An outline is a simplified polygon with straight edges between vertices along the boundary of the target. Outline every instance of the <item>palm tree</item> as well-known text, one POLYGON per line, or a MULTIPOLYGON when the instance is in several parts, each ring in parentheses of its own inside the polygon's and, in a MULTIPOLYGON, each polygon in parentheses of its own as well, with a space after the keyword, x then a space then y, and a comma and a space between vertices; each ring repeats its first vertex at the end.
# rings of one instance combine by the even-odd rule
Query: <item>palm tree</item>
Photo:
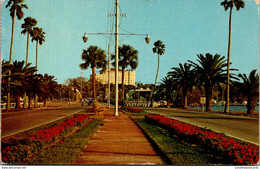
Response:
POLYGON ((227 83, 226 98, 226 103, 225 110, 224 112, 228 113, 229 111, 229 85, 230 69, 230 56, 231 40, 231 29, 232 17, 232 13, 234 4, 238 12, 240 9, 245 7, 245 4, 243 0, 223 0, 225 1, 221 2, 221 6, 223 6, 226 12, 230 7, 229 24, 229 34, 228 43, 227 64, 227 80, 226 85, 227 83))
MULTIPOLYGON (((12 19, 12 28, 11 39, 10 50, 9 63, 12 63, 12 56, 13 42, 14 32, 15 16, 15 14, 20 21, 23 18, 24 14, 25 13, 21 10, 24 8, 28 9, 27 5, 25 4, 21 4, 25 1, 23 0, 9 0, 6 6, 6 8, 10 7, 9 12, 10 10, 10 15, 12 19)), ((7 110, 10 110, 10 92, 8 92, 7 95, 7 110)), ((7 80, 10 81, 10 78, 7 80)), ((10 75, 10 72, 9 73, 10 75)))
POLYGON ((166 99, 167 103, 167 108, 171 107, 170 106, 170 104, 172 97, 172 91, 176 85, 175 81, 173 78, 169 77, 166 77, 161 80, 162 81, 159 86, 156 93, 155 97, 158 97, 158 95, 162 95, 166 97, 165 98, 161 98, 160 100, 162 99, 166 99))
POLYGON ((15 61, 14 63, 13 61, 13 66, 14 66, 12 70, 12 74, 18 74, 18 76, 14 76, 13 79, 17 81, 18 84, 22 84, 21 85, 17 85, 13 87, 12 91, 15 96, 16 104, 16 109, 20 109, 20 97, 26 90, 29 86, 33 86, 35 84, 32 84, 31 78, 27 78, 29 77, 33 77, 35 76, 34 73, 36 72, 36 68, 34 67, 30 67, 31 64, 25 64, 25 62, 23 61, 15 61))
POLYGON ((59 94, 60 85, 57 84, 55 77, 47 74, 43 74, 45 75, 40 78, 41 84, 41 90, 42 88, 41 94, 38 95, 41 95, 43 98, 43 107, 46 107, 47 99, 50 98, 54 97, 54 96, 59 94))
POLYGON ((37 21, 36 19, 31 17, 28 17, 24 19, 24 23, 22 24, 21 28, 24 28, 21 33, 24 34, 28 33, 27 34, 27 41, 26 56, 26 64, 28 64, 28 60, 29 46, 29 35, 32 34, 33 28, 33 27, 37 25, 37 21))
POLYGON ((187 109, 187 100, 188 92, 193 90, 192 89, 192 88, 194 85, 195 78, 194 74, 194 70, 192 69, 190 64, 185 63, 184 65, 180 64, 179 63, 179 67, 172 67, 173 71, 169 72, 168 71, 168 76, 171 76, 176 83, 177 85, 178 83, 179 88, 181 88, 183 92, 183 108, 186 109, 187 109))
MULTIPOLYGON (((125 70, 129 65, 133 70, 137 68, 138 62, 138 51, 133 48, 132 46, 128 45, 124 45, 119 47, 119 65, 122 69, 122 103, 124 106, 124 82, 125 70)), ((115 60, 115 55, 112 55, 112 60, 115 60)), ((113 66, 115 66, 115 62, 112 62, 113 66)))
POLYGON ((224 56, 221 56, 218 54, 213 55, 209 53, 208 53, 204 56, 201 54, 197 55, 198 57, 197 61, 199 62, 198 64, 193 62, 189 60, 188 61, 195 69, 195 74, 199 83, 200 83, 204 86, 205 90, 206 98, 206 111, 211 111, 211 107, 213 96, 213 88, 220 83, 222 83, 226 81, 227 73, 226 75, 226 70, 227 64, 224 56))
POLYGON ((87 69, 89 66, 92 70, 92 77, 93 95, 93 99, 96 100, 95 80, 95 69, 102 68, 102 70, 105 70, 107 62, 106 57, 105 51, 97 46, 90 46, 87 50, 83 49, 82 55, 82 59, 84 62, 85 63, 81 63, 80 66, 81 69, 87 69))
POLYGON ((258 74, 256 69, 251 71, 248 77, 247 78, 246 74, 239 74, 239 76, 243 81, 240 86, 241 86, 240 88, 245 96, 247 96, 247 114, 252 114, 254 112, 256 103, 259 97, 259 74, 258 74))
POLYGON ((158 65, 156 77, 155 82, 155 88, 156 86, 157 80, 159 71, 160 63, 160 55, 163 55, 165 51, 165 46, 162 41, 158 40, 154 43, 153 53, 157 53, 158 55, 158 65))
POLYGON ((15 16, 15 14, 20 21, 23 18, 24 14, 25 13, 21 10, 24 8, 28 9, 27 5, 25 4, 21 4, 25 1, 23 0, 9 0, 6 6, 6 8, 10 7, 9 12, 10 10, 10 15, 12 18, 12 28, 11 39, 10 56, 9 62, 11 63, 12 61, 12 52, 13 44, 14 30, 15 16))
POLYGON ((43 32, 42 28, 34 27, 32 32, 31 34, 32 38, 32 42, 35 41, 36 41, 36 68, 38 68, 38 44, 42 45, 43 43, 44 41, 45 43, 45 35, 44 37, 45 32, 43 32))
MULTIPOLYGON (((159 71, 160 63, 160 55, 163 55, 165 51, 165 46, 162 41, 158 40, 154 43, 153 53, 157 53, 158 55, 158 65, 157 72, 155 80, 154 90, 153 91, 155 91, 156 87, 157 80, 159 71)), ((151 106, 153 106, 153 102, 151 98, 151 106)), ((153 94, 153 92, 152 92, 151 97, 153 94)))

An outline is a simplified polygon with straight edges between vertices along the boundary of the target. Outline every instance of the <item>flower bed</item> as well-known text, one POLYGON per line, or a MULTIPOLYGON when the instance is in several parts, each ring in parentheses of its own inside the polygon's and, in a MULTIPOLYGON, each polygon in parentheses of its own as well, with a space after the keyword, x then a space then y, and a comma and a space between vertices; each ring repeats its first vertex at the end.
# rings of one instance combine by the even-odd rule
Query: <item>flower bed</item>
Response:
POLYGON ((227 160, 227 163, 232 164, 256 164, 259 159, 259 146, 253 145, 233 139, 226 136, 222 134, 200 128, 200 127, 184 123, 177 120, 171 119, 161 115, 147 115, 146 120, 150 123, 168 129, 172 134, 176 135, 181 138, 190 143, 199 145, 203 148, 217 155, 222 157, 227 160))
POLYGON ((142 112, 144 111, 141 109, 128 107, 122 107, 122 109, 125 109, 131 112, 137 113, 142 112))
POLYGON ((61 143, 65 143, 63 140, 65 137, 78 129, 85 124, 86 124, 86 120, 88 119, 88 115, 80 115, 75 117, 74 117, 64 121, 58 125, 48 128, 39 130, 32 134, 26 135, 21 139, 9 144, 3 146, 1 150, 2 150, 2 160, 4 163, 11 164, 18 164, 24 161, 29 157, 38 152, 59 142, 61 143))

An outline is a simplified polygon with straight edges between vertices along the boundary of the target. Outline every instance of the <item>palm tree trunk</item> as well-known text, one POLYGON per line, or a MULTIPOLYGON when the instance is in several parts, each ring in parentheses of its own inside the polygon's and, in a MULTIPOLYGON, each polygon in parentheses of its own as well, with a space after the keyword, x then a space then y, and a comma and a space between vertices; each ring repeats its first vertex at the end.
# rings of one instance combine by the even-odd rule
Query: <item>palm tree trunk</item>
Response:
POLYGON ((233 10, 232 6, 230 9, 229 24, 229 34, 228 45, 227 64, 227 82, 226 86, 227 84, 226 93, 226 104, 224 112, 227 113, 229 113, 229 80, 230 72, 229 74, 230 70, 230 56, 231 40, 231 31, 232 15, 232 8, 233 10))
POLYGON ((32 108, 32 95, 30 94, 27 96, 29 97, 28 102, 28 108, 32 108))
POLYGON ((96 100, 96 93, 95 89, 96 91, 95 84, 95 67, 93 67, 92 70, 92 78, 93 92, 93 100, 96 100))
POLYGON ((122 68, 122 106, 124 106, 124 80, 125 68, 122 68))
POLYGON ((247 114, 249 115, 253 113, 254 112, 257 99, 257 97, 248 97, 247 104, 247 114))
POLYGON ((45 97, 43 97, 43 107, 46 107, 47 98, 45 97))
POLYGON ((21 104, 20 99, 20 94, 17 94, 16 97, 16 109, 21 109, 20 102, 21 104))
POLYGON ((38 41, 36 41, 36 70, 38 67, 38 41))
MULTIPOLYGON (((36 69, 38 69, 38 41, 36 41, 36 69)), ((35 96, 35 102, 34 107, 37 107, 37 100, 38 98, 36 93, 35 96)))
MULTIPOLYGON (((14 14, 12 18, 12 26, 11 41, 10 48, 10 52, 9 61, 11 65, 12 62, 12 56, 13 42, 14 34, 15 18, 15 12, 14 10, 14 14)), ((11 96, 10 91, 8 91, 7 96, 7 110, 10 110, 10 104, 11 96)), ((12 79, 8 78, 8 81, 9 83, 10 81, 12 79)), ((10 86, 8 82, 8 87, 9 89, 10 87, 10 86)), ((11 73, 11 71, 9 71, 9 76, 11 73)))
POLYGON ((154 89, 151 94, 151 107, 153 107, 153 101, 152 96, 154 92, 156 89, 156 85, 159 71, 160 65, 160 56, 158 53, 158 65, 157 72, 156 76, 155 81, 154 89))
POLYGON ((168 97, 167 102, 167 108, 171 107, 170 106, 170 99, 172 98, 168 97))
POLYGON ((28 60, 29 48, 29 32, 27 32, 27 41, 26 54, 26 64, 28 64, 28 60))
POLYGON ((187 109, 187 93, 185 93, 184 96, 184 105, 183 109, 187 109))
POLYGON ((212 92, 213 94, 212 89, 212 87, 206 86, 205 86, 206 100, 206 112, 211 111, 211 108, 213 96, 212 92))
POLYGON ((155 91, 157 80, 160 66, 160 55, 158 53, 158 65, 156 77, 155 82, 155 86, 154 91, 155 91))

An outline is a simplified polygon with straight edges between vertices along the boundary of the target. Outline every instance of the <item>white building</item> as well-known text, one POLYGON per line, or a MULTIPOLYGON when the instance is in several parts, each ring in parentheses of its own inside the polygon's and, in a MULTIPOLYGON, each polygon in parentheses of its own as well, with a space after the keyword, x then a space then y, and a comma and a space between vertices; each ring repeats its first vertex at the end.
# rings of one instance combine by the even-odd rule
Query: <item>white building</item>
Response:
MULTIPOLYGON (((125 70, 124 83, 126 85, 131 85, 135 86, 135 71, 127 70, 125 70)), ((108 84, 108 69, 106 69, 106 71, 102 73, 98 74, 96 74, 96 80, 100 81, 103 84, 108 84)), ((111 68, 110 71, 110 82, 111 84, 115 84, 115 68, 111 68)), ((118 84, 122 84, 122 70, 120 69, 118 69, 118 84)))

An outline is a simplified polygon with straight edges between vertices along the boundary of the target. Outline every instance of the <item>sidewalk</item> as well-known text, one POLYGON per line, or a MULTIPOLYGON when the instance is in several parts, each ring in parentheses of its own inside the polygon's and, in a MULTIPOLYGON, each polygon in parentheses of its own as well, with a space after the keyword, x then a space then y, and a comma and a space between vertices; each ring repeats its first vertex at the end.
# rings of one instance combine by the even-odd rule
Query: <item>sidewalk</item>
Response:
POLYGON ((75 162, 75 164, 88 165, 150 165, 166 165, 162 158, 155 151, 140 129, 136 125, 128 116, 120 112, 118 117, 113 116, 114 109, 107 109, 104 114, 104 118, 103 125, 101 125, 95 134, 94 134, 81 155, 75 162))

